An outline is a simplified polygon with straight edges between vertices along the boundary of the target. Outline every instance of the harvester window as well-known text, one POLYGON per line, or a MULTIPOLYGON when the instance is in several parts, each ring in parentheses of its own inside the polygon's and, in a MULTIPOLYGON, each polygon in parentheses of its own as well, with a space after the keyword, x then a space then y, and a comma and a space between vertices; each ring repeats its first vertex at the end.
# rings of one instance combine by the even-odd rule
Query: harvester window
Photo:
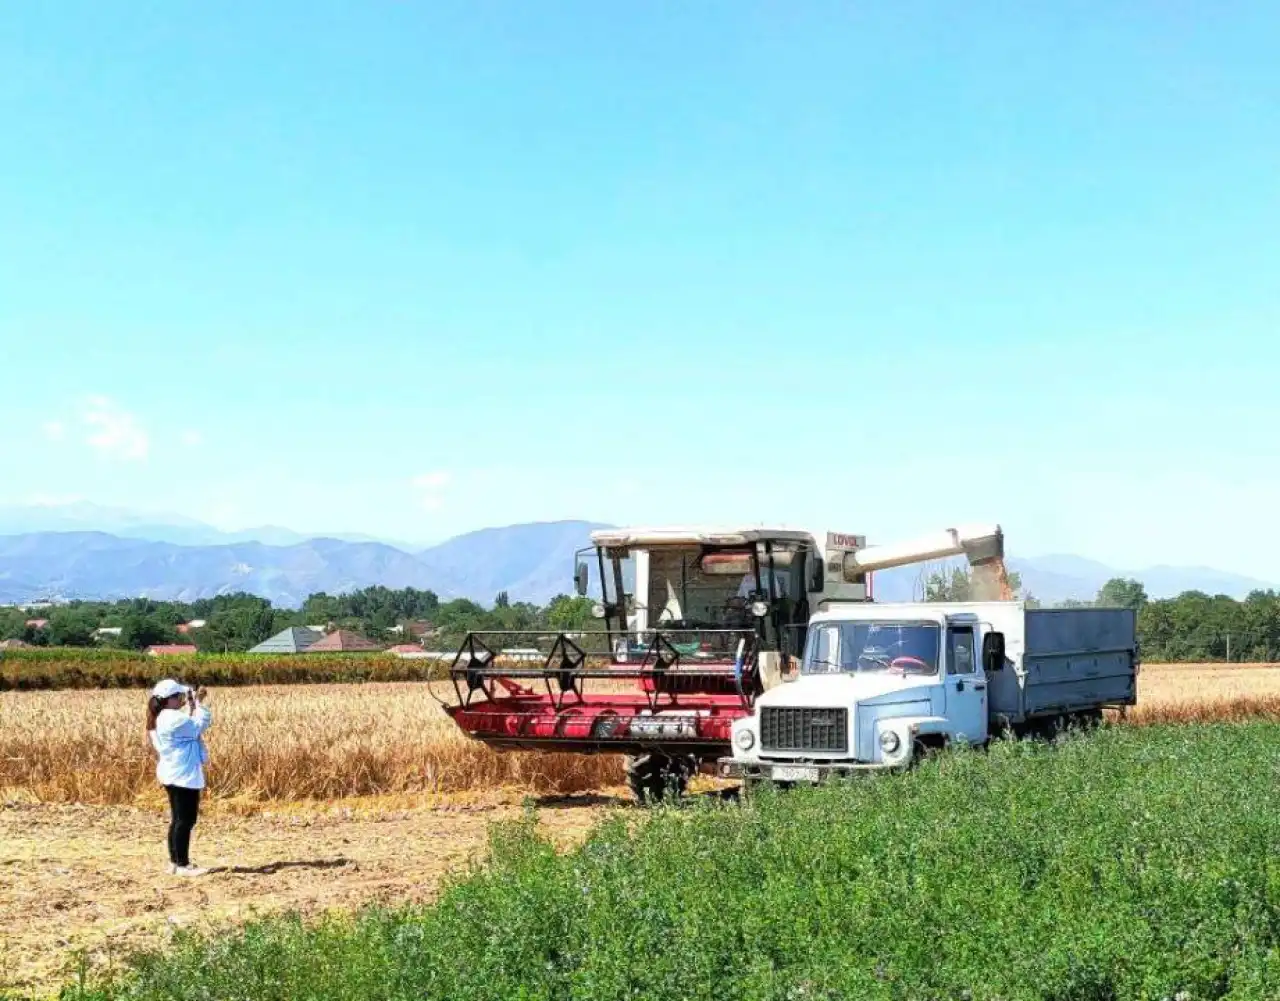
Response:
POLYGON ((702 561, 700 547, 655 546, 649 552, 649 582, 647 600, 651 622, 693 628, 717 628, 736 627, 749 624, 745 603, 736 599, 743 579, 740 574, 708 573, 702 561))
POLYGON ((744 574, 737 593, 739 597, 747 598, 761 588, 766 596, 777 598, 784 598, 790 595, 790 574, 788 570, 775 569, 772 574, 772 590, 771 586, 771 574, 767 567, 762 566, 760 570, 760 584, 758 588, 755 572, 751 571, 744 574))

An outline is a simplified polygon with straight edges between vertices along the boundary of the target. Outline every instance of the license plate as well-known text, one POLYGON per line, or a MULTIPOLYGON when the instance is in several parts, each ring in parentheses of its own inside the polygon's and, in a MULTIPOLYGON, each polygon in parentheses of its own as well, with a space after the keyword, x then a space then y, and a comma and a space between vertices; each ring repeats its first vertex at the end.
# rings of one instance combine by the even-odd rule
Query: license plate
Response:
POLYGON ((819 769, 811 766, 773 765, 772 770, 772 779, 776 781, 792 781, 811 782, 815 783, 819 781, 819 769))

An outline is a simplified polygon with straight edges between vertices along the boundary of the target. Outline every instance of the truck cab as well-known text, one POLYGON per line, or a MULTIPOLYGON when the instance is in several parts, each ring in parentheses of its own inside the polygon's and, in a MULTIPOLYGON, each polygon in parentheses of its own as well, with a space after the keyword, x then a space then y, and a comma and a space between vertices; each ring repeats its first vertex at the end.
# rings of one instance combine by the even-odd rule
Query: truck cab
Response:
POLYGON ((799 673, 795 680, 762 694, 750 715, 733 723, 731 756, 720 760, 720 774, 780 782, 817 781, 829 774, 903 769, 928 750, 949 745, 985 745, 994 729, 1025 732, 1074 720, 1100 719, 1103 708, 1129 706, 1136 701, 1137 648, 1135 615, 1127 609, 1028 609, 1023 602, 997 602, 848 605, 816 614, 811 621, 799 673))
POLYGON ((874 605, 841 607, 815 615, 809 626, 804 652, 796 679, 758 698, 754 714, 734 724, 730 772, 783 780, 817 780, 823 772, 899 768, 907 764, 920 747, 960 741, 971 744, 985 744, 988 734, 988 671, 1003 667, 1003 635, 978 610, 960 605, 874 605), (981 664, 984 644, 988 651, 988 666, 981 664))

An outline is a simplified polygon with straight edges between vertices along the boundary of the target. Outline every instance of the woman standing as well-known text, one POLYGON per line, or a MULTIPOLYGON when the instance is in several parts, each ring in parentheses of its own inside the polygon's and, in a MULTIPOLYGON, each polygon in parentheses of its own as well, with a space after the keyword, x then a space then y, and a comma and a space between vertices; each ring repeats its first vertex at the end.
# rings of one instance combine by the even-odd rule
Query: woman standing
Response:
POLYGON ((168 794, 171 814, 168 838, 170 873, 186 876, 198 876, 208 871, 192 864, 188 855, 192 830, 197 822, 201 792, 205 785, 203 766, 207 761, 207 753, 201 737, 211 722, 211 713, 203 703, 206 695, 203 689, 193 690, 171 679, 164 679, 153 688, 148 703, 147 727, 149 738, 158 756, 156 775, 168 794))

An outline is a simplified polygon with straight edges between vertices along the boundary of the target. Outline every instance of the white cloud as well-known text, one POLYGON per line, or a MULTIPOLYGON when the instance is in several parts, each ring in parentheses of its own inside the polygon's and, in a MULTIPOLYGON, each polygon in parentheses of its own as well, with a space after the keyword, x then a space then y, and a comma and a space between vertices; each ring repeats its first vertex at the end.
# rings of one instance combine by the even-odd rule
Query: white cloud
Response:
POLYGON ((42 424, 42 429, 46 438, 52 441, 60 441, 64 440, 66 433, 66 429, 65 425, 62 421, 52 420, 42 424))
POLYGON ((103 456, 130 461, 141 461, 147 458, 150 447, 150 437, 134 415, 124 410, 106 396, 91 396, 86 401, 86 408, 81 417, 89 432, 84 441, 103 456))
POLYGON ((439 511, 444 505, 444 493, 452 479, 451 474, 446 471, 437 470, 416 475, 409 482, 417 494, 420 506, 428 511, 439 511))

